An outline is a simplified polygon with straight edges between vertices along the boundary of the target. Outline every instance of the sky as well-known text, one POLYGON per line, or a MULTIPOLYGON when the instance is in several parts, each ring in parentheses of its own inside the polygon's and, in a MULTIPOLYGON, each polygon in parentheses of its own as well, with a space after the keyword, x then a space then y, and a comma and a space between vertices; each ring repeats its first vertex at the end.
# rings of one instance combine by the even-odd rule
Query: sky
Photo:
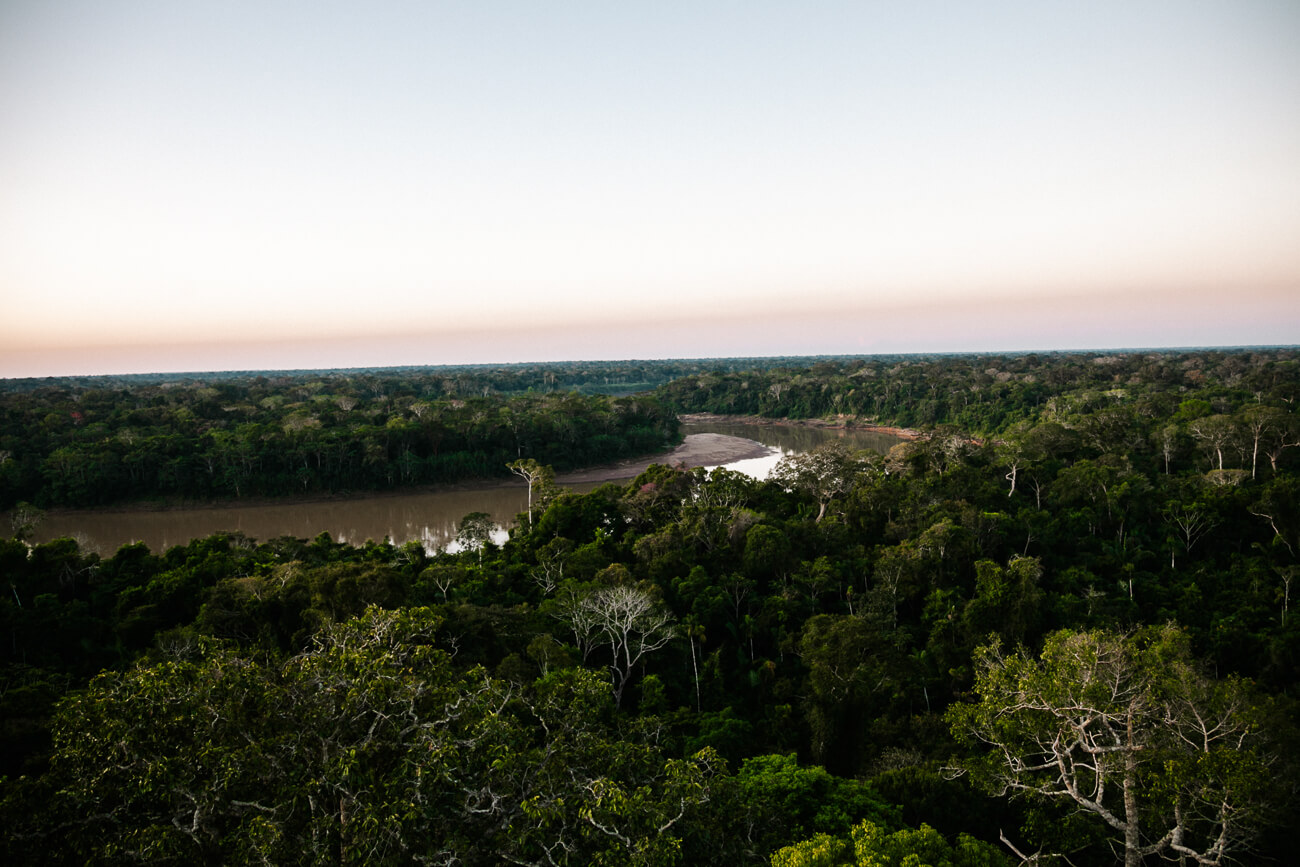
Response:
POLYGON ((1294 0, 1025 2, 445 2, 0 0, 0 377, 570 360, 1300 344, 1300 4, 1294 0))

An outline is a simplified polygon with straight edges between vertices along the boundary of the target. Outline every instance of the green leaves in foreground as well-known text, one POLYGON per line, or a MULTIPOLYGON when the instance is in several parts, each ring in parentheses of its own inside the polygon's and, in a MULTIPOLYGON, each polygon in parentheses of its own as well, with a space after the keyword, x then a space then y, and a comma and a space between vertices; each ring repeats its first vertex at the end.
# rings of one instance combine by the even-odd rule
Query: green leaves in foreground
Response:
POLYGON ((64 704, 56 720, 52 771, 39 782, 16 786, 4 806, 13 858, 50 862, 247 863, 572 863, 665 864, 675 861, 679 843, 671 828, 702 798, 717 759, 707 750, 688 760, 665 761, 652 747, 619 740, 612 730, 610 689, 598 676, 579 670, 560 671, 525 691, 505 686, 476 669, 458 675, 435 642, 438 619, 425 608, 391 612, 370 609, 363 617, 327 628, 311 650, 280 664, 258 664, 214 643, 199 643, 163 662, 98 677, 86 692, 64 704), (22 812, 23 802, 50 805, 33 816, 22 812))
POLYGON ((906 829, 891 833, 881 826, 864 820, 852 829, 850 841, 822 834, 775 852, 771 860, 772 867, 895 867, 1002 867, 1008 863, 994 847, 962 834, 955 845, 950 845, 942 835, 926 824, 917 830, 906 829))

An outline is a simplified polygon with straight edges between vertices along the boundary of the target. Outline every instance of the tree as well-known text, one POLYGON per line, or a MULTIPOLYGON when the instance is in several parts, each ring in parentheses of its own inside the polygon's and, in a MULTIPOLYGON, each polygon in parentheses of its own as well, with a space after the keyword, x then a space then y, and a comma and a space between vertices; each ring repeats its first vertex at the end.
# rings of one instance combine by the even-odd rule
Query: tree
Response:
POLYGON ((168 659, 101 676, 62 705, 55 723, 51 771, 45 778, 9 789, 0 808, 6 831, 0 850, 7 863, 536 864, 672 864, 681 843, 670 831, 708 795, 708 782, 722 763, 710 749, 684 759, 668 759, 652 744, 616 733, 609 687, 595 674, 578 669, 555 672, 530 687, 508 686, 476 667, 459 673, 437 643, 438 618, 427 609, 371 610, 360 618, 326 627, 310 650, 280 663, 260 664, 210 640, 197 639, 168 659))
POLYGON ((799 650, 808 671, 806 717, 812 734, 811 755, 833 773, 848 775, 859 772, 876 746, 872 729, 884 726, 905 704, 914 673, 899 649, 896 633, 863 616, 821 614, 805 620, 799 650))
POLYGON ((1028 460, 1027 454, 1028 450, 1022 441, 1017 438, 998 443, 995 447, 995 452, 1002 466, 1006 467, 1008 471, 1004 476, 1010 483, 1007 497, 1014 496, 1019 472, 1028 460))
POLYGON ((1189 428, 1193 436, 1204 443, 1206 448, 1217 458, 1217 469, 1224 470, 1224 453, 1237 439, 1240 433, 1236 420, 1227 415, 1217 414, 1198 419, 1192 422, 1189 428))
POLYGON ((898 809, 889 805, 867 782, 835 776, 819 766, 800 766, 793 755, 770 754, 745 758, 736 773, 719 786, 714 805, 716 818, 726 823, 731 832, 726 839, 714 842, 730 849, 712 863, 751 863, 755 856, 763 857, 796 840, 815 835, 847 836, 854 823, 865 820, 893 826, 898 822, 898 809))
POLYGON ((772 855, 772 867, 835 867, 842 864, 851 867, 918 867, 922 865, 943 865, 947 867, 999 867, 1006 864, 1005 858, 990 845, 964 834, 959 835, 956 846, 949 844, 942 834, 924 823, 918 830, 906 829, 891 833, 881 825, 865 819, 851 829, 851 842, 822 834, 779 850, 772 855))
POLYGON ((447 601, 449 591, 452 586, 464 580, 466 573, 464 568, 454 563, 442 562, 427 567, 419 573, 417 586, 422 585, 434 587, 441 593, 443 601, 447 601))
POLYGON ((1036 631, 1035 627, 1042 617, 1043 592, 1040 586, 1043 568, 1039 558, 1012 557, 1004 569, 993 561, 983 560, 976 563, 975 595, 963 610, 962 619, 969 633, 978 639, 982 639, 994 631, 1005 640, 1021 642, 1036 631))
POLYGON ((548 595, 555 591, 564 578, 564 571, 567 558, 573 552, 575 545, 569 540, 558 536, 536 551, 537 564, 529 573, 543 594, 548 595))
MULTIPOLYGON (((1189 555, 1196 542, 1218 524, 1217 519, 1199 504, 1188 505, 1182 502, 1170 502, 1162 512, 1165 521, 1177 532, 1178 540, 1182 545, 1185 552, 1189 555)), ((1171 544, 1170 557, 1170 569, 1176 568, 1176 549, 1171 544)))
POLYGON ((1292 561, 1300 555, 1300 479, 1289 476, 1270 481, 1265 487, 1256 503, 1248 509, 1251 513, 1268 521, 1275 534, 1273 544, 1279 547, 1284 547, 1292 561))
POLYGON ((990 752, 964 766, 990 790, 1066 802, 1099 819, 1120 839, 1127 867, 1138 867, 1148 855, 1190 859, 1202 865, 1220 865, 1243 852, 1265 812, 1269 759, 1263 750, 1259 730, 1260 710, 1245 684, 1234 679, 1214 681, 1197 670, 1185 634, 1172 626, 1126 636, 1107 632, 1059 632, 1049 636, 1038 661, 1022 653, 1006 655, 998 642, 976 651, 978 703, 953 706, 947 715, 956 736, 988 747, 990 752))
POLYGON ((1171 461, 1177 450, 1180 431, 1178 424, 1166 424, 1156 434, 1155 441, 1164 463, 1164 473, 1168 475, 1171 461))
POLYGON ((36 529, 45 518, 45 512, 27 502, 19 502, 10 513, 10 521, 13 532, 13 538, 22 541, 32 538, 36 529))
POLYGON ((574 635, 574 643, 578 649, 581 660, 585 666, 598 638, 600 618, 596 606, 588 604, 589 595, 579 583, 567 580, 562 586, 555 602, 553 616, 568 625, 574 635))
POLYGON ((457 848, 450 836, 460 819, 450 781, 459 789, 465 762, 441 758, 444 752, 466 753, 497 707, 482 677, 454 675, 445 654, 430 643, 438 620, 425 609, 399 613, 371 610, 366 617, 326 628, 313 649, 278 666, 264 666, 208 641, 196 644, 174 658, 121 673, 104 674, 62 707, 54 725, 53 795, 32 839, 48 853, 71 861, 176 863, 291 862, 361 863, 410 859, 414 853, 428 854, 431 840, 457 848))
POLYGON ((1261 446, 1270 434, 1274 435, 1274 441, 1287 442, 1284 432, 1288 419, 1285 412, 1275 407, 1255 406, 1242 413, 1241 424, 1249 438, 1251 449, 1251 479, 1256 478, 1258 459, 1261 446))
POLYGON ((539 506, 544 506, 552 491, 554 479, 554 470, 550 466, 542 465, 533 458, 517 460, 506 465, 512 472, 525 480, 528 487, 528 512, 529 528, 532 529, 532 507, 534 490, 537 489, 539 496, 539 506))
POLYGON ((477 552, 478 558, 481 564, 482 558, 482 550, 491 539, 491 535, 496 527, 496 523, 489 514, 482 512, 471 512, 463 517, 458 528, 455 540, 462 550, 477 552))
POLYGON ((1300 428, 1293 413, 1280 413, 1268 416, 1270 423, 1264 430, 1264 448, 1274 474, 1278 473, 1278 462, 1287 448, 1300 446, 1300 428))
POLYGON ((853 489, 860 466, 845 445, 832 441, 818 446, 808 453, 785 455, 771 472, 771 478, 786 489, 800 492, 815 498, 819 508, 816 521, 820 522, 825 515, 828 505, 836 498, 850 493, 853 489))
POLYGON ((665 646, 676 635, 671 613, 646 590, 624 584, 600 588, 580 598, 573 599, 567 613, 581 648, 596 643, 608 646, 610 652, 613 693, 616 706, 621 706, 621 697, 636 665, 648 654, 665 646))

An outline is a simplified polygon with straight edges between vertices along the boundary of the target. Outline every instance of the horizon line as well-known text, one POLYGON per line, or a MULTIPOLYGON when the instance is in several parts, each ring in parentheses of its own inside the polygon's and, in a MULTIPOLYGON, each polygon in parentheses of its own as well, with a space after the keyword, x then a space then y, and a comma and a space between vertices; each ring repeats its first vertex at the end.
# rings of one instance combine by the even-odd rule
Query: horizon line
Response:
POLYGON ((1031 348, 1012 350, 938 350, 907 352, 789 354, 602 358, 582 358, 518 361, 410 364, 351 365, 338 367, 186 369, 108 373, 54 374, 44 376, 0 377, 0 383, 65 380, 165 377, 175 378, 224 376, 233 377, 269 374, 285 376, 316 374, 362 373, 388 371, 446 370, 473 368, 501 368, 590 363, 702 362, 743 360, 754 362, 798 359, 821 360, 844 360, 893 358, 1017 356, 1040 355, 1167 353, 1300 349, 1300 343, 1281 344, 1217 344, 1162 346, 1082 346, 1071 348, 1031 348))

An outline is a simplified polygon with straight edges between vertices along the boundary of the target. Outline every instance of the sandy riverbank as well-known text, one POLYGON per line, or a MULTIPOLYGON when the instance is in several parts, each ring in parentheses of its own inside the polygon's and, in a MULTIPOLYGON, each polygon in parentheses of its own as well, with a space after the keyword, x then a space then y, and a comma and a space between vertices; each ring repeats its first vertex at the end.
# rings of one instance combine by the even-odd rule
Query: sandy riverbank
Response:
POLYGON ((906 440, 917 440, 923 435, 918 430, 889 426, 877 425, 863 422, 852 416, 840 415, 830 418, 794 419, 779 419, 750 415, 721 415, 709 413, 680 414, 679 419, 682 423, 739 423, 763 426, 787 426, 854 430, 887 434, 906 440))
POLYGON ((681 445, 669 452, 556 475, 556 483, 564 485, 623 480, 634 477, 653 464, 675 466, 684 465, 689 468, 718 465, 771 455, 778 450, 755 441, 716 433, 688 434, 681 445))

